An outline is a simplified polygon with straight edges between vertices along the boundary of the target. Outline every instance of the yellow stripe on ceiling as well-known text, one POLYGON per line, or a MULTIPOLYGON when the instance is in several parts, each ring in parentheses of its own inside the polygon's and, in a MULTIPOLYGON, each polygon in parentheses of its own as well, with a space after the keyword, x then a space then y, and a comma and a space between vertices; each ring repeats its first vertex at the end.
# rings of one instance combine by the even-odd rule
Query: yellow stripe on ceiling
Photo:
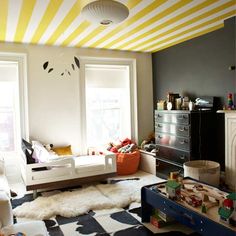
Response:
POLYGON ((77 0, 74 4, 70 11, 68 13, 60 24, 49 39, 47 40, 46 44, 47 44, 51 45, 55 43, 58 38, 59 38, 61 34, 63 34, 68 27, 75 19, 80 13, 83 5, 80 0, 77 0))
POLYGON ((102 25, 100 26, 95 29, 89 34, 85 37, 80 42, 76 44, 76 47, 80 47, 87 43, 89 41, 100 33, 105 29, 108 27, 106 26, 102 25))
POLYGON ((114 40, 109 43, 102 48, 109 48, 113 46, 115 44, 120 42, 140 31, 152 24, 164 17, 174 12, 180 8, 192 2, 192 0, 182 0, 173 5, 156 15, 150 19, 141 24, 130 31, 126 33, 114 40))
POLYGON ((15 42, 21 42, 23 38, 26 31, 28 25, 33 12, 34 7, 36 3, 36 0, 23 0, 23 3, 21 9, 20 16, 18 22, 14 39, 15 42))
POLYGON ((162 47, 156 49, 151 52, 153 53, 164 49, 175 45, 186 41, 197 37, 211 32, 219 29, 224 27, 224 25, 222 22, 221 24, 214 26, 202 31, 191 35, 183 39, 179 40, 176 41, 162 47))
POLYGON ((62 43, 63 46, 67 46, 68 45, 79 35, 91 25, 91 23, 87 21, 85 21, 81 23, 73 32, 73 33, 68 36, 62 43))
POLYGON ((121 24, 110 32, 95 42, 91 45, 89 46, 92 47, 96 47, 100 44, 112 37, 127 27, 143 17, 153 11, 153 10, 168 1, 166 0, 157 0, 159 1, 155 1, 136 14, 132 17, 126 20, 125 22, 121 24))
POLYGON ((160 45, 174 39, 186 34, 190 33, 191 32, 196 30, 201 29, 201 28, 214 23, 216 22, 224 19, 234 15, 236 12, 235 10, 234 10, 214 18, 210 20, 195 26, 179 33, 171 36, 156 43, 148 46, 149 47, 142 48, 142 51, 148 51, 153 48, 158 47, 158 45, 160 45))
MULTIPOLYGON (((175 31, 192 24, 198 21, 208 17, 227 8, 232 6, 235 4, 235 0, 233 0, 231 1, 226 3, 213 9, 198 16, 177 26, 155 36, 147 40, 143 41, 136 45, 132 47, 129 47, 128 50, 134 50, 139 48, 146 44, 153 42, 158 39, 175 31)), ((145 37, 158 30, 160 26, 160 29, 165 27, 166 25, 166 23, 165 23, 156 28, 155 27, 155 31, 153 29, 151 32, 149 31, 127 42, 119 47, 115 48, 118 49, 122 49, 125 47, 126 47, 132 43, 145 37)), ((171 24, 171 22, 169 21, 177 21, 180 19, 174 19, 166 22, 169 24, 171 24)))
MULTIPOLYGON (((208 6, 218 1, 219 0, 207 0, 200 4, 172 18, 161 24, 146 32, 142 34, 137 37, 130 40, 116 48, 117 49, 122 49, 137 41, 142 39, 154 33, 159 30, 180 20, 185 17, 190 15, 208 6)), ((135 46, 134 49, 136 48, 135 46)))
POLYGON ((8 11, 8 0, 1 0, 0 15, 0 41, 4 41, 6 36, 7 19, 8 11))
POLYGON ((41 38, 43 34, 46 30, 52 20, 56 14, 61 5, 63 1, 64 0, 51 0, 44 14, 40 23, 37 28, 36 32, 35 32, 33 37, 31 41, 31 43, 38 43, 41 38))
MULTIPOLYGON (((82 40, 76 44, 76 47, 80 47, 87 43, 88 42, 96 36, 102 32, 108 27, 106 26, 100 25, 102 26, 99 26, 95 29, 82 40)), ((139 0, 133 1, 135 0, 129 0, 126 5, 129 9, 130 10, 141 2, 143 0, 139 0)))

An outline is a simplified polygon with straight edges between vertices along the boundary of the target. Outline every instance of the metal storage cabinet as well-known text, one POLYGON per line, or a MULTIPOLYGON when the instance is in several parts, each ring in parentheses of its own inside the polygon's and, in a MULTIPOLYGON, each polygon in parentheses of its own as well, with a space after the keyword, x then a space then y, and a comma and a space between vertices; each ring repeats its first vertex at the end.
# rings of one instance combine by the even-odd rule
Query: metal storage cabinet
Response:
POLYGON ((158 177, 167 178, 170 171, 179 171, 183 174, 183 163, 187 161, 201 159, 214 160, 214 113, 211 111, 196 111, 176 110, 164 111, 155 110, 155 138, 157 146, 157 151, 156 156, 157 160, 156 171, 158 177))

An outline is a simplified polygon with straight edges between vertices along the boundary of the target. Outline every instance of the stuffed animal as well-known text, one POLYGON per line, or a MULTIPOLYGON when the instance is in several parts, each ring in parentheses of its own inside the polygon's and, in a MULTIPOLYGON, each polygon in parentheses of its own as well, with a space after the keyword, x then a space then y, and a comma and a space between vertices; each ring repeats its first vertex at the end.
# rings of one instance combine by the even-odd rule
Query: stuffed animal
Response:
POLYGON ((130 153, 134 151, 137 147, 134 143, 130 144, 125 145, 127 146, 121 147, 118 151, 118 152, 123 153, 130 153))
POLYGON ((154 144, 155 142, 155 133, 153 132, 149 134, 147 139, 143 140, 140 146, 140 147, 142 150, 146 150, 147 151, 145 148, 146 145, 149 144, 154 144))
POLYGON ((134 151, 137 147, 135 143, 131 140, 127 138, 125 139, 115 144, 116 143, 109 143, 107 149, 108 150, 115 153, 130 153, 134 151))
POLYGON ((44 144, 43 146, 45 147, 47 151, 52 151, 53 145, 54 144, 44 144))

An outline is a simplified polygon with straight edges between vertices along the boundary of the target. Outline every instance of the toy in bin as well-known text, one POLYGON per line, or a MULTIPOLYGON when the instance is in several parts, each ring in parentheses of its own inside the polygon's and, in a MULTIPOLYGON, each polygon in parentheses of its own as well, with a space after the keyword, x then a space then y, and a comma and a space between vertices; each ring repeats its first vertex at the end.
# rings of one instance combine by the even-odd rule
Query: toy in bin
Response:
POLYGON ((168 216, 164 213, 162 212, 158 209, 153 209, 153 212, 151 216, 150 217, 150 223, 154 226, 158 228, 161 228, 165 226, 169 225, 174 222, 174 219, 168 216))

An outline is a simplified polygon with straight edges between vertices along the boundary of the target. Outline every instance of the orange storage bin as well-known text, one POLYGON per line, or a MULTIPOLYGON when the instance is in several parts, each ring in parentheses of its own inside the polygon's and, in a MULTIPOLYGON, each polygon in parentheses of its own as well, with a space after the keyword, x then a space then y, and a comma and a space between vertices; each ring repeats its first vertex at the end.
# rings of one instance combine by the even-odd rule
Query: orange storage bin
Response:
POLYGON ((125 175, 134 174, 138 169, 140 158, 140 152, 138 151, 136 151, 132 153, 118 153, 116 154, 117 166, 117 174, 120 175, 125 175))

